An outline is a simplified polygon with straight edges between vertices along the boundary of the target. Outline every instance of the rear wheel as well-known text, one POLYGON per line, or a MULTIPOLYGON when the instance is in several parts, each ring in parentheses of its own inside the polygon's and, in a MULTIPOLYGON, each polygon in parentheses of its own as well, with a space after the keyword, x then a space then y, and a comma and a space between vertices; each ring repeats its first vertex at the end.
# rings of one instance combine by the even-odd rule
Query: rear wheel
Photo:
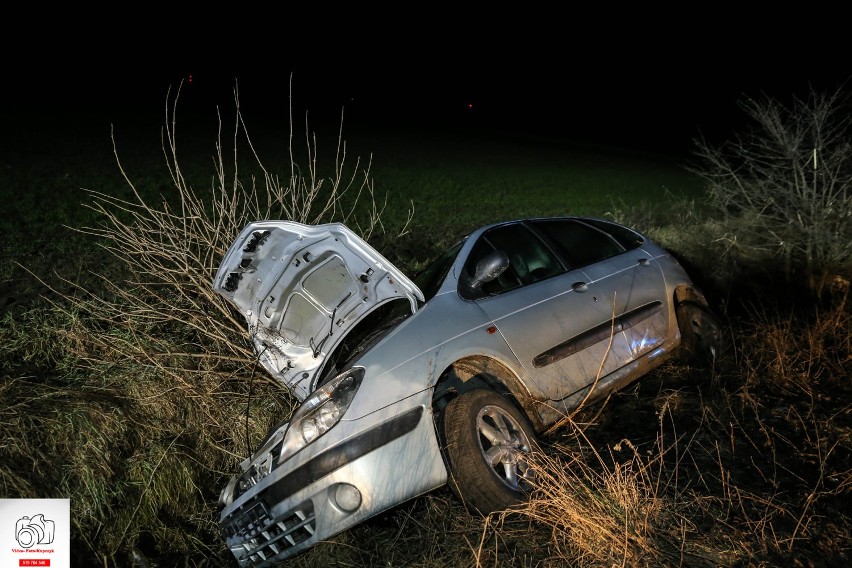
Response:
POLYGON ((722 338, 721 327, 718 320, 709 310, 698 304, 689 302, 684 302, 677 307, 677 319, 682 338, 681 350, 682 358, 687 362, 696 364, 712 366, 717 363, 722 351, 722 338))
POLYGON ((463 393, 449 403, 444 412, 444 429, 447 445, 447 456, 450 463, 451 476, 450 485, 454 492, 468 508, 486 514, 508 508, 525 500, 532 488, 533 473, 528 462, 529 453, 537 446, 535 432, 522 412, 509 400, 492 391, 481 389, 463 393))

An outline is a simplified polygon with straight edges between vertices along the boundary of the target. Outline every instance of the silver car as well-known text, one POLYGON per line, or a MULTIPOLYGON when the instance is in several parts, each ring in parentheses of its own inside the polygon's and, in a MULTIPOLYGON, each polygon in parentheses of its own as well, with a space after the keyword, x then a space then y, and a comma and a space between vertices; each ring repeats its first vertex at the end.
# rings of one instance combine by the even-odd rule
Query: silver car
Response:
POLYGON ((671 254, 636 231, 602 219, 566 217, 517 220, 481 227, 454 245, 412 280, 343 224, 307 225, 286 221, 257 221, 246 226, 225 255, 213 287, 244 315, 261 364, 302 402, 289 421, 274 429, 221 492, 220 531, 240 566, 271 566, 376 514, 448 483, 468 508, 483 514, 516 505, 530 493, 530 473, 524 458, 536 444, 536 435, 582 403, 594 401, 636 380, 677 353, 707 363, 715 357, 721 329, 701 293, 671 254))

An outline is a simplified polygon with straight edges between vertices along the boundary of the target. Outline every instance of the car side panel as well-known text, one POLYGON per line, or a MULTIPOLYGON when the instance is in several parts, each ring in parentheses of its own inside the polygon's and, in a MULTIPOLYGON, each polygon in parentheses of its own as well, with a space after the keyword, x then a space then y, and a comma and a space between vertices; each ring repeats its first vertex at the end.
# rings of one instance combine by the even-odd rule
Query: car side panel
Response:
POLYGON ((597 283, 583 270, 573 270, 546 280, 495 296, 480 299, 476 302, 489 314, 530 376, 530 390, 537 396, 553 400, 560 400, 583 388, 597 377, 606 375, 628 362, 632 355, 624 335, 617 329, 613 332, 610 308, 600 308, 607 293, 602 287, 608 283, 603 277, 597 283))
POLYGON ((601 317, 616 318, 613 328, 622 330, 629 351, 622 360, 622 365, 658 346, 668 337, 670 305, 661 268, 655 257, 641 248, 629 251, 583 269, 591 279, 589 286, 596 300, 592 305, 599 311, 601 317))
POLYGON ((356 397, 343 420, 353 419, 376 411, 393 402, 431 388, 450 365, 465 357, 481 356, 494 358, 522 379, 523 383, 528 382, 527 374, 492 321, 476 303, 461 299, 454 291, 438 295, 402 323, 355 363, 366 368, 365 378, 356 397))

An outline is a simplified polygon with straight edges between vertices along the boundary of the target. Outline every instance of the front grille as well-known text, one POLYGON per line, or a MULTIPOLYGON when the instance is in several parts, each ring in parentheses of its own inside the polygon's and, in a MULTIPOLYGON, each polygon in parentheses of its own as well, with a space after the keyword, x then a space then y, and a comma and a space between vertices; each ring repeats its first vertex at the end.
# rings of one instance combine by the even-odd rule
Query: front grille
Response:
POLYGON ((222 522, 222 535, 243 566, 256 564, 267 560, 308 539, 314 534, 316 525, 313 502, 306 501, 277 519, 271 519, 264 503, 255 499, 240 510, 235 512, 222 522), (242 553, 238 552, 240 548, 244 549, 242 553))

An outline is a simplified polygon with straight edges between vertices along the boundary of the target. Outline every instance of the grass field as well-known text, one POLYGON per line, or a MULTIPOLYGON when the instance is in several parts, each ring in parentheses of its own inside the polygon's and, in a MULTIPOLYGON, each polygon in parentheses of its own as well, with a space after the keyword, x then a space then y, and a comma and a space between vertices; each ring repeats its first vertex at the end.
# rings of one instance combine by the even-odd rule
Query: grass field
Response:
MULTIPOLYGON (((852 327, 845 295, 829 303, 795 300, 762 282, 745 281, 722 265, 699 179, 682 168, 682 158, 462 126, 455 130, 345 132, 347 173, 366 181, 384 210, 369 240, 401 268, 414 271, 439 250, 478 225, 514 217, 577 214, 616 218, 649 232, 686 262, 726 323, 730 348, 723 366, 715 374, 672 362, 603 404, 585 409, 569 426, 546 437, 540 465, 544 484, 526 509, 483 519, 469 515, 445 488, 420 497, 313 548, 288 566, 838 566, 850 563, 852 464, 852 327)), ((132 202, 135 198, 116 163, 107 127, 81 131, 22 131, 0 156, 0 197, 6 205, 0 274, 0 434, 0 497, 71 497, 75 566, 145 566, 232 566, 233 559, 217 535, 216 500, 219 490, 270 425, 287 416, 293 402, 245 359, 243 339, 233 334, 234 351, 213 353, 202 326, 183 326, 194 298, 161 293, 146 314, 101 279, 103 275, 128 289, 150 277, 107 251, 110 233, 77 231, 106 221, 89 191, 132 202), (110 297, 106 310, 97 298, 110 297)), ((181 206, 163 156, 158 124, 124 131, 118 124, 115 141, 123 169, 144 200, 181 206)), ((215 194, 215 127, 179 137, 179 160, 185 181, 203 201, 215 194)), ((268 172, 286 179, 291 174, 286 132, 251 131, 254 147, 268 172)), ((317 176, 333 177, 338 139, 333 129, 318 136, 317 176)), ((261 182, 264 174, 241 146, 239 177, 244 188, 261 182)), ((310 158, 297 139, 294 161, 306 168, 310 158)), ((226 139, 226 177, 234 176, 226 139)), ((204 278, 188 283, 203 297, 204 278)), ((229 242, 234 235, 214 235, 214 242, 229 242)))

